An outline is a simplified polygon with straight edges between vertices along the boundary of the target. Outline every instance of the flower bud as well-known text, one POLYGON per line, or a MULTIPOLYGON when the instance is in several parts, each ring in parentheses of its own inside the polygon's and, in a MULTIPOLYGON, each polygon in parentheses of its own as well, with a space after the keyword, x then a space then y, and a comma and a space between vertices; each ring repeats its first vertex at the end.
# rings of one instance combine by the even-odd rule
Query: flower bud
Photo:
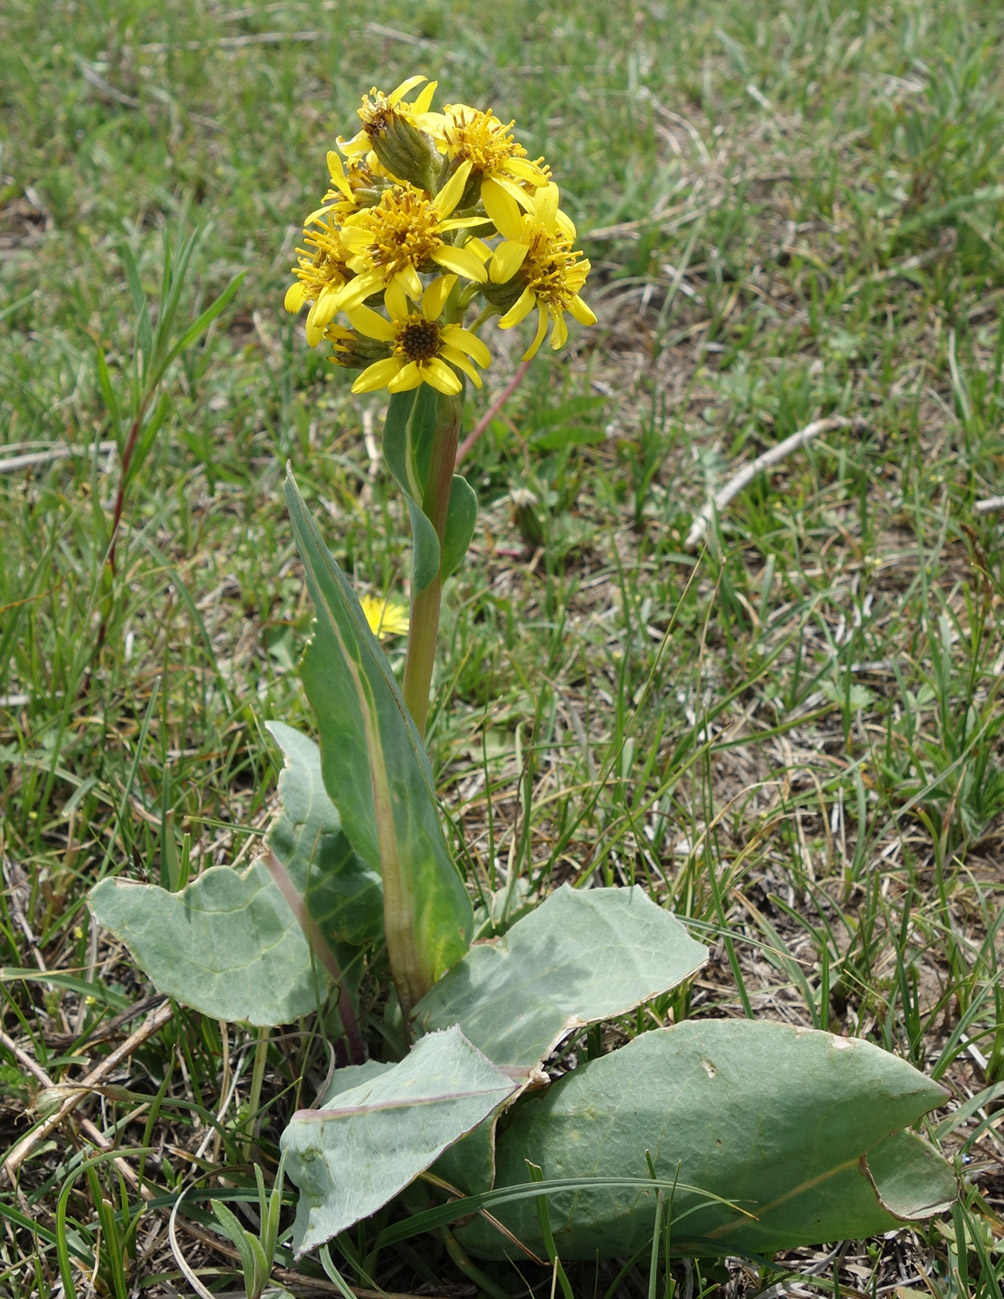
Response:
POLYGON ((336 364, 349 369, 364 369, 374 362, 391 354, 391 348, 384 342, 367 337, 354 330, 347 329, 331 323, 325 330, 323 337, 332 344, 332 353, 329 360, 336 364))
POLYGON ((383 118, 378 125, 365 127, 374 152, 382 165, 396 177, 428 192, 433 192, 435 179, 439 169, 439 156, 430 137, 398 114, 390 114, 383 118))
POLYGON ((493 306, 503 315, 511 309, 522 295, 527 286, 527 277, 518 271, 511 279, 503 283, 492 281, 479 285, 478 290, 482 297, 493 306))

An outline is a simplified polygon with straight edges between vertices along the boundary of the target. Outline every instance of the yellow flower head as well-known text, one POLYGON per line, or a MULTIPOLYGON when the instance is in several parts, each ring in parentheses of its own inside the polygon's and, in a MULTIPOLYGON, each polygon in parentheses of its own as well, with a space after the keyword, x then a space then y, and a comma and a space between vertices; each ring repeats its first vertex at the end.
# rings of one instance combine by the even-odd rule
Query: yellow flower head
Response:
POLYGON ((360 334, 389 346, 390 354, 368 366, 353 383, 352 392, 357 393, 386 388, 392 393, 410 390, 424 382, 445 394, 456 394, 462 390, 462 381, 455 370, 461 370, 480 388, 481 379, 471 360, 484 367, 490 363, 490 353, 482 341, 458 324, 441 322, 440 317, 456 278, 454 274, 434 280, 423 292, 418 310, 410 310, 406 297, 389 290, 384 297, 389 319, 361 304, 347 311, 350 322, 360 334))
POLYGON ((525 149, 512 135, 513 120, 505 125, 491 110, 481 111, 462 105, 449 105, 445 108, 443 129, 437 136, 448 158, 459 168, 469 162, 464 207, 489 193, 497 203, 509 202, 513 217, 518 216, 520 207, 529 208, 530 204, 527 192, 547 183, 550 175, 540 160, 533 162, 527 158, 525 149))
POLYGON ((513 218, 511 208, 490 195, 485 198, 486 209, 503 238, 493 254, 489 270, 491 284, 507 287, 509 293, 489 295, 505 298, 508 309, 499 321, 500 328, 511 328, 522 320, 536 307, 538 311, 537 333, 522 359, 532 358, 540 346, 550 321, 552 325, 551 346, 559 349, 567 340, 566 311, 584 326, 595 323, 596 317, 579 295, 590 269, 590 262, 574 249, 575 226, 558 207, 558 187, 550 183, 537 189, 531 200, 530 210, 513 218))
POLYGON ((314 213, 304 228, 304 243, 310 247, 297 249, 298 265, 292 269, 296 279, 285 294, 284 305, 288 312, 295 314, 307 303, 312 304, 307 317, 306 328, 308 344, 313 347, 319 342, 325 328, 337 312, 341 293, 354 275, 347 265, 348 251, 341 242, 339 227, 330 216, 314 213), (312 220, 316 228, 309 228, 312 220))
POLYGON ((436 84, 417 74, 386 95, 374 89, 362 99, 360 132, 327 155, 330 188, 304 225, 304 240, 284 303, 291 313, 307 305, 307 342, 315 347, 323 336, 332 344, 332 362, 362 371, 353 387, 356 393, 384 387, 395 393, 427 383, 445 393, 460 392, 465 374, 481 386, 477 368, 490 363, 486 346, 461 325, 476 297, 484 299, 474 329, 497 313, 501 328, 512 328, 537 308, 537 330, 524 358, 535 355, 550 327, 553 349, 567 342, 566 314, 585 325, 596 321, 581 295, 591 264, 575 248, 575 226, 560 209, 558 190, 543 159, 531 160, 508 124, 489 111, 453 103, 441 114, 430 110, 436 84), (372 309, 377 295, 383 295, 387 316, 372 309), (334 322, 343 311, 353 329, 334 322))
POLYGON ((386 598, 365 594, 359 598, 362 611, 374 635, 381 640, 387 636, 407 633, 410 621, 408 611, 403 603, 386 598))
POLYGON ((385 189, 395 182, 373 153, 350 158, 347 168, 336 151, 330 150, 327 154, 327 162, 331 187, 324 196, 325 212, 333 212, 339 221, 343 221, 351 214, 363 208, 374 206, 385 189))
POLYGON ((416 301, 423 293, 419 272, 430 273, 440 268, 478 282, 487 280, 481 252, 448 242, 452 231, 484 223, 480 218, 450 218, 464 188, 464 178, 458 172, 434 198, 411 186, 395 186, 385 191, 377 205, 347 217, 340 234, 349 254, 348 265, 358 276, 340 302, 348 310, 376 292, 395 285, 416 301))
POLYGON ((404 101, 404 95, 428 78, 418 74, 403 82, 387 96, 373 87, 368 95, 363 96, 358 115, 363 124, 362 129, 350 140, 337 139, 339 146, 348 157, 364 156, 372 150, 383 165, 395 175, 423 187, 431 187, 432 164, 436 153, 429 135, 440 127, 441 115, 428 112, 437 85, 434 81, 426 84, 413 103, 404 101))

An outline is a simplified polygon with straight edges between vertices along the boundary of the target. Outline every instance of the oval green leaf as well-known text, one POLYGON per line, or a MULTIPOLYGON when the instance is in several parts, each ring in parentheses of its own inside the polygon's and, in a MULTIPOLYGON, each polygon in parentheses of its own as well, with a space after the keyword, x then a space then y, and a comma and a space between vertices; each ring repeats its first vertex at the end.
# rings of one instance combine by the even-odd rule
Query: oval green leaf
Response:
POLYGON ((280 1145, 287 1154, 286 1170, 300 1190, 293 1235, 297 1255, 317 1246, 381 1208, 439 1157, 442 1152, 498 1109, 519 1085, 498 1070, 456 1028, 423 1038, 401 1062, 392 1066, 361 1066, 351 1074, 352 1085, 344 1089, 338 1075, 323 1108, 297 1111, 284 1133, 280 1145))
POLYGON ((566 1034, 578 1027, 623 1014, 676 986, 697 971, 707 958, 707 948, 693 940, 675 917, 652 902, 640 887, 580 890, 564 885, 511 927, 503 937, 474 945, 461 962, 424 997, 414 1012, 417 1028, 427 1031, 459 1023, 470 1040, 497 1064, 529 1070, 539 1065, 566 1034))
MULTIPOLYGON (((496 1142, 497 1188, 527 1182, 527 1160, 542 1167, 545 1178, 648 1177, 650 1157, 657 1177, 678 1186, 668 1193, 671 1249, 678 1254, 718 1255, 759 1253, 880 1233, 945 1209, 958 1192, 953 1173, 941 1156, 914 1135, 899 1131, 945 1100, 944 1090, 905 1062, 864 1041, 775 1023, 722 1020, 692 1021, 642 1035, 621 1050, 577 1068, 539 1098, 525 1097, 512 1111, 508 1128, 496 1142)), ((623 1257, 649 1245, 656 1214, 655 1191, 600 1187, 548 1195, 548 1207, 556 1248, 564 1258, 623 1257)), ((531 1200, 497 1209, 498 1218, 532 1249, 542 1248, 537 1206, 531 1200)), ((489 1258, 504 1258, 512 1248, 482 1220, 475 1220, 457 1236, 472 1253, 489 1258)))
POLYGON ((176 894, 152 885, 105 879, 92 890, 88 903, 96 921, 125 942, 140 966, 160 991, 216 1019, 265 1026, 284 1024, 319 1008, 326 998, 346 943, 374 942, 383 927, 380 879, 352 850, 321 778, 319 746, 288 726, 273 722, 269 728, 286 757, 279 781, 279 808, 266 836, 267 854, 241 873, 228 866, 211 867, 176 894))

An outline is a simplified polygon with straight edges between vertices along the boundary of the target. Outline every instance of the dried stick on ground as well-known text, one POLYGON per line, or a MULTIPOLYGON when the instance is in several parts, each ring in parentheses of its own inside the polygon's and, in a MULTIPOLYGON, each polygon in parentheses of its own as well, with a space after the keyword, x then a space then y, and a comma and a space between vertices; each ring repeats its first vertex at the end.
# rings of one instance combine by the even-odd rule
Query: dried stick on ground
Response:
POLYGON ((57 1112, 26 1135, 10 1152, 3 1166, 8 1177, 13 1180, 20 1165, 40 1142, 46 1139, 60 1124, 67 1115, 73 1111, 114 1068, 148 1038, 160 1030, 171 1018, 175 1012, 172 1004, 168 1001, 151 1014, 140 1028, 107 1056, 79 1082, 61 1085, 60 1090, 65 1090, 67 1095, 57 1112))
MULTIPOLYGON (((72 1093, 55 1117, 30 1133, 12 1151, 4 1167, 17 1187, 16 1171, 30 1153, 80 1101, 93 1093, 83 1089, 89 1084, 94 1087, 98 1078, 165 1023, 174 1012, 173 1004, 167 1003, 145 1021, 143 1027, 116 1051, 114 1061, 105 1060, 80 1083, 69 1083, 82 1089, 72 1093), (13 1156, 14 1168, 9 1167, 13 1156)), ((34 1059, 0 1028, 0 1042, 42 1086, 54 1092, 61 1089, 34 1059)), ((239 1251, 217 1234, 181 1217, 181 1227, 187 1234, 231 1260, 240 1261, 239 1251)), ((119 1155, 112 1162, 134 1191, 144 1200, 163 1199, 166 1193, 162 1187, 152 1187, 141 1181, 129 1162, 119 1155)), ((273 1267, 270 1276, 289 1285, 308 1285, 322 1294, 343 1294, 342 1290, 326 1281, 317 1281, 286 1268, 273 1267)), ((81 1131, 96 1150, 112 1152, 115 1148, 102 1131, 88 1118, 81 1118, 81 1131)), ((387 1291, 355 1290, 357 1299, 375 1299, 387 1291)))
POLYGON ((90 454, 106 455, 117 451, 117 443, 113 441, 101 441, 96 446, 92 444, 78 446, 74 445, 54 446, 35 452, 12 456, 0 461, 0 473, 9 473, 24 468, 31 468, 67 458, 82 456, 90 454))
POLYGON ((695 517, 684 543, 685 548, 692 549, 701 542, 712 518, 723 510, 731 500, 763 471, 785 459, 788 455, 822 433, 854 425, 859 425, 863 422, 845 417, 834 416, 815 421, 806 426, 763 453, 735 474, 715 495, 695 517))
POLYGON ((975 502, 975 512, 979 514, 992 513, 990 512, 1004 511, 1004 496, 997 496, 975 502))

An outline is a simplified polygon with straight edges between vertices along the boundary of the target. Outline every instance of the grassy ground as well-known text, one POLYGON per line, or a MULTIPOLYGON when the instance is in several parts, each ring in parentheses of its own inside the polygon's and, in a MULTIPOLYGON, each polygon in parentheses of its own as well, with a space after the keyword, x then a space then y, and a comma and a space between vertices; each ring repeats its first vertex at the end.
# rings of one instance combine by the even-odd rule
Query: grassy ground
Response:
MULTIPOLYGON (((268 1040, 154 1002, 140 972, 88 921, 86 891, 107 873, 157 881, 186 859, 194 870, 252 852, 275 790, 275 753, 261 723, 273 716, 310 727, 294 668, 310 622, 278 488, 287 458, 359 588, 404 591, 407 522, 371 447, 378 402, 357 401, 280 310, 298 224, 325 186, 324 153, 372 82, 388 88, 416 69, 440 77, 446 98, 494 105, 555 168, 595 269, 588 298, 601 320, 562 355, 538 360, 465 461, 483 510, 471 557, 450 589, 430 746, 466 865, 487 880, 506 862, 541 892, 562 879, 644 883, 713 943, 713 959, 679 1013, 754 1013, 866 1036, 940 1078, 953 1098, 934 1123, 965 1177, 959 1212, 925 1231, 716 1272, 684 1266, 659 1284, 632 1273, 612 1293, 828 1293, 1001 1296, 1004 1172, 996 1099, 1004 1092, 1004 706, 1003 515, 977 505, 1004 490, 1004 196, 999 163, 1004 127, 1004 18, 977 0, 717 0, 624 6, 423 4, 262 4, 231 10, 197 1, 105 0, 47 7, 11 0, 0 18, 0 425, 3 441, 0 481, 0 962, 0 1126, 5 1147, 30 1131, 92 1069, 95 1090, 0 1189, 0 1296, 183 1294, 175 1250, 214 1288, 234 1286, 234 1263, 197 1193, 254 1186, 248 1157, 258 1151, 268 1179, 296 1079, 325 1064, 298 1033, 268 1040), (176 251, 199 230, 178 294, 175 337, 242 271, 244 283, 205 336, 169 367, 146 409, 158 422, 145 459, 127 484, 113 580, 105 564, 125 442, 152 380, 140 301, 162 322, 165 235, 176 251), (752 482, 716 518, 702 548, 685 545, 694 515, 736 468, 821 417, 845 417, 752 482), (190 1191, 173 1251, 167 1214, 184 1188, 190 1191), (86 1161, 103 1140, 122 1145, 121 1163, 86 1161), (256 1060, 263 1069, 263 1114, 248 1112, 256 1060), (152 1010, 159 1026, 114 1056, 152 1010), (514 488, 533 493, 532 518, 512 506, 514 488)), ((433 1249, 382 1260, 385 1288, 461 1295, 464 1277, 433 1249)), ((516 346, 496 358, 471 423, 516 370, 516 346)), ((305 1265, 293 1289, 336 1292, 305 1265)), ((608 1294, 612 1278, 588 1271, 579 1293, 608 1294)))

